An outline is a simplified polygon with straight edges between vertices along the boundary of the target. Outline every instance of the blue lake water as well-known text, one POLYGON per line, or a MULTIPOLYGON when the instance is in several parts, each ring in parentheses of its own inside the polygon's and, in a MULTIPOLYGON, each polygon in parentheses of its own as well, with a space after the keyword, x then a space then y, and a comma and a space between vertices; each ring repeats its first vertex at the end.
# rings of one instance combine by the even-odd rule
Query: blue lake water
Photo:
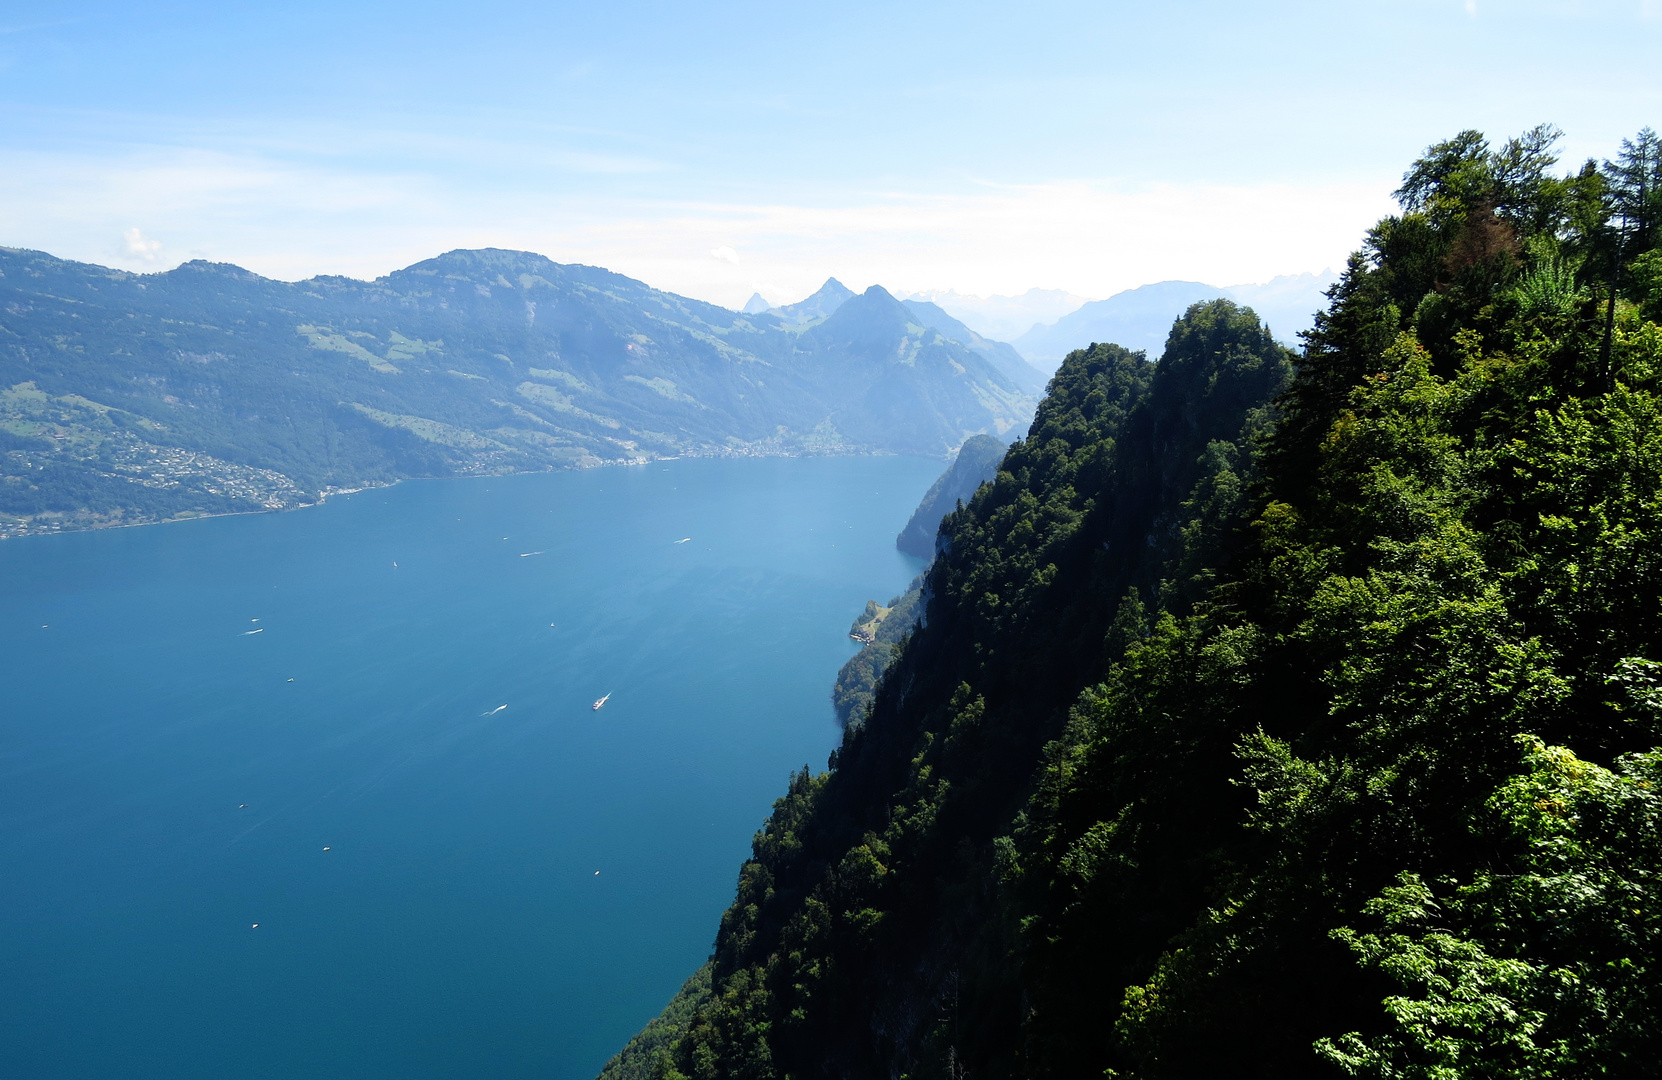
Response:
POLYGON ((7 541, 0 544, 0 1054, 4 1075, 37 1078, 543 1078, 588 1080, 705 958, 751 836, 796 767, 822 768, 839 735, 827 698, 836 669, 854 650, 846 629, 866 600, 899 593, 920 566, 895 552, 892 540, 942 466, 910 457, 672 461, 633 469, 401 484, 299 512, 7 541))

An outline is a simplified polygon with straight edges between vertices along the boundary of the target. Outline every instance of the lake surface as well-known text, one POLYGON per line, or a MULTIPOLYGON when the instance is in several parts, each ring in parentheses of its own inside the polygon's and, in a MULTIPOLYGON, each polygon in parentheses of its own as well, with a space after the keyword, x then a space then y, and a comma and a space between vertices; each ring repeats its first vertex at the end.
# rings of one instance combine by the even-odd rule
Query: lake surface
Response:
POLYGON ((894 550, 893 539, 942 465, 909 457, 675 461, 628 469, 402 484, 296 512, 7 541, 0 545, 0 1055, 6 1075, 36 1078, 590 1078, 705 959, 752 835, 796 767, 822 768, 839 735, 827 696, 837 668, 854 651, 846 630, 865 602, 898 594, 920 567, 894 550))

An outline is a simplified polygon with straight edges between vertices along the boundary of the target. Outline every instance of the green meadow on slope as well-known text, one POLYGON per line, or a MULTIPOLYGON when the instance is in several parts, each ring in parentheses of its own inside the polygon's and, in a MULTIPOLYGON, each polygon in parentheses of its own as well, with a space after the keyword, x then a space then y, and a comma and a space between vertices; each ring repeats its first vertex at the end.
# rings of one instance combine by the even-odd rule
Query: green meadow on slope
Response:
POLYGON ((1647 129, 1610 161, 1561 172, 1544 127, 1497 146, 1471 131, 1427 149, 1396 193, 1402 210, 1371 230, 1297 355, 1274 343, 1252 312, 1223 299, 1195 305, 1174 326, 1157 363, 1108 343, 1071 353, 995 478, 944 520, 921 594, 923 611, 824 773, 799 772, 755 841, 710 960, 657 1027, 609 1064, 606 1077, 1402 1077, 1651 1077, 1662 1054, 1662 202, 1662 144, 1647 129))

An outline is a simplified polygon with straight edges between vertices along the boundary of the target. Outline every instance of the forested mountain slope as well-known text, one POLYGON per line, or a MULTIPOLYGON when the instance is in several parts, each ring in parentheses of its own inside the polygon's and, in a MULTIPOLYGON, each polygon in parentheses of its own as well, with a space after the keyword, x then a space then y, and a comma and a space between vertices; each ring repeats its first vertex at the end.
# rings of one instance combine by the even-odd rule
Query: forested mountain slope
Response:
MULTIPOLYGON (((872 600, 850 628, 850 637, 861 643, 861 649, 840 668, 830 695, 839 721, 846 725, 852 718, 863 717, 872 702, 877 685, 903 641, 913 632, 922 610, 922 575, 918 576, 903 594, 890 599, 886 606, 872 600)), ((957 506, 973 497, 977 489, 995 477, 1006 448, 1004 441, 980 434, 967 440, 949 467, 928 490, 895 543, 900 551, 926 560, 934 558, 934 543, 941 520, 957 506)))
POLYGON ((1541 128, 1497 147, 1471 131, 1427 150, 1397 193, 1403 212, 1372 229, 1296 358, 1272 342, 1251 313, 1223 300, 1197 305, 1177 323, 1157 364, 1108 344, 1071 354, 995 480, 943 522, 923 616, 825 773, 796 775, 755 844, 717 935, 710 976, 677 1000, 680 1034, 616 1067, 668 1077, 1640 1077, 1662 1057, 1662 895, 1662 325, 1662 145, 1647 131, 1606 165, 1555 174, 1554 132, 1541 128))
POLYGON ((967 439, 950 466, 930 488, 897 538, 897 549, 919 558, 932 558, 940 521, 960 502, 968 501, 982 484, 994 478, 1007 446, 1004 441, 983 435, 967 439))
POLYGON ((495 473, 635 461, 682 454, 892 452, 946 456, 970 435, 1024 425, 1031 413, 1030 393, 978 353, 922 324, 881 290, 794 316, 746 315, 662 292, 612 272, 510 251, 455 251, 368 283, 339 277, 280 283, 229 266, 196 262, 162 274, 138 275, 0 248, 0 532, 156 520, 175 516, 300 505, 326 491, 419 476, 495 473))

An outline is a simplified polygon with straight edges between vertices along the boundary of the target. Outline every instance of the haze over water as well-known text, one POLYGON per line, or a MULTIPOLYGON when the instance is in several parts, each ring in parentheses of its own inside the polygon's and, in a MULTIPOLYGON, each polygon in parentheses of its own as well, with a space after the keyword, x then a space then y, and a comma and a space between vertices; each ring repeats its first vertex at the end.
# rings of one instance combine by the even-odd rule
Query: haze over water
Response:
POLYGON ((822 768, 839 735, 827 697, 837 667, 854 651, 845 631, 866 600, 898 594, 918 569, 892 543, 941 463, 894 457, 661 462, 641 468, 405 484, 294 512, 0 543, 0 866, 0 1058, 11 1075, 39 1078, 590 1078, 705 958, 751 836, 795 767, 822 768))

